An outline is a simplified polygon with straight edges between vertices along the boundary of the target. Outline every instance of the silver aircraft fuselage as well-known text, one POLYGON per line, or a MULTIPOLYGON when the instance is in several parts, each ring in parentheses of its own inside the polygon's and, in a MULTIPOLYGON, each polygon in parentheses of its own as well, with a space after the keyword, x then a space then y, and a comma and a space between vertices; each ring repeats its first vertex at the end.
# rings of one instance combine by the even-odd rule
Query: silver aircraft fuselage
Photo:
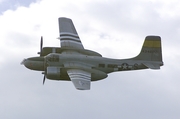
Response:
POLYGON ((68 64, 68 68, 77 69, 75 68, 80 68, 86 70, 92 70, 87 68, 91 66, 93 70, 97 70, 97 72, 92 73, 92 81, 100 80, 107 77, 107 75, 98 75, 99 72, 100 74, 103 72, 107 74, 113 72, 118 71, 122 71, 137 70, 144 69, 148 68, 144 65, 143 65, 142 61, 136 61, 129 59, 121 59, 123 60, 117 59, 113 59, 102 57, 96 56, 92 56, 72 54, 66 54, 50 53, 50 54, 44 57, 34 57, 28 58, 23 61, 23 64, 28 68, 32 70, 42 71, 47 72, 45 71, 47 67, 58 67, 60 70, 60 74, 61 78, 57 79, 56 77, 48 77, 46 78, 57 80, 70 80, 66 72, 67 68, 66 69, 67 66, 65 66, 66 62, 70 62, 72 63, 68 64))

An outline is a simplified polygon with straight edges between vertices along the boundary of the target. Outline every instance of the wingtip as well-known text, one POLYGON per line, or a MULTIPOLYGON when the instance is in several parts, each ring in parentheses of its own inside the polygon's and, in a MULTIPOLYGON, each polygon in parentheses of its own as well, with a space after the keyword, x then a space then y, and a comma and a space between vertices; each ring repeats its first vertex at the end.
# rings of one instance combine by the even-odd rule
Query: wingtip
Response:
POLYGON ((66 19, 70 20, 72 19, 65 17, 60 17, 57 19, 61 20, 59 19, 65 19, 68 20, 66 19))

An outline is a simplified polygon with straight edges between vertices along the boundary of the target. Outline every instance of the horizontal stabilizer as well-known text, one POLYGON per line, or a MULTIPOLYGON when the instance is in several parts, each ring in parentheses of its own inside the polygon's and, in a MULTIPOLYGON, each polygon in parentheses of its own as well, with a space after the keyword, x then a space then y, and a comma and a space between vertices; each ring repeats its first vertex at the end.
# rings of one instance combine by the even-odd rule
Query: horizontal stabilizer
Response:
POLYGON ((145 66, 151 69, 160 69, 160 66, 162 65, 155 63, 143 63, 145 66))

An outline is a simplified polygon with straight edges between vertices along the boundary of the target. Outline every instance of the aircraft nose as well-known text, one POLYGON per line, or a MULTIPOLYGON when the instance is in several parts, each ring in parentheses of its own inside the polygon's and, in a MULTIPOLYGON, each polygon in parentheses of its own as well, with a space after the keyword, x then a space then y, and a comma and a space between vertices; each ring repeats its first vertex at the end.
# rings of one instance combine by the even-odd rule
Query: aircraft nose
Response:
POLYGON ((29 64, 30 66, 28 59, 23 59, 21 63, 20 64, 25 66, 25 67, 29 68, 29 64))
POLYGON ((43 71, 44 69, 44 58, 42 57, 33 57, 31 58, 25 59, 20 63, 23 65, 27 68, 33 70, 43 71))

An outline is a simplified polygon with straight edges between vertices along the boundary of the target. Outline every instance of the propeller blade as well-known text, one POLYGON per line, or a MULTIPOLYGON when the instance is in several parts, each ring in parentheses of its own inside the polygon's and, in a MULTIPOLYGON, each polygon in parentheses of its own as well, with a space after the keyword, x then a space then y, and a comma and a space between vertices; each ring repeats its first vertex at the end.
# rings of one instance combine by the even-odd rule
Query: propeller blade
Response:
POLYGON ((45 74, 43 80, 43 86, 45 82, 45 74))
POLYGON ((24 65, 24 63, 26 60, 27 59, 23 59, 23 61, 19 64, 24 65))
POLYGON ((37 53, 40 54, 41 57, 42 55, 43 43, 43 36, 41 36, 40 45, 40 52, 37 53))
POLYGON ((40 47, 40 57, 42 54, 43 42, 43 36, 41 36, 40 47))
POLYGON ((42 51, 43 43, 43 36, 41 36, 40 47, 40 51, 42 51))

